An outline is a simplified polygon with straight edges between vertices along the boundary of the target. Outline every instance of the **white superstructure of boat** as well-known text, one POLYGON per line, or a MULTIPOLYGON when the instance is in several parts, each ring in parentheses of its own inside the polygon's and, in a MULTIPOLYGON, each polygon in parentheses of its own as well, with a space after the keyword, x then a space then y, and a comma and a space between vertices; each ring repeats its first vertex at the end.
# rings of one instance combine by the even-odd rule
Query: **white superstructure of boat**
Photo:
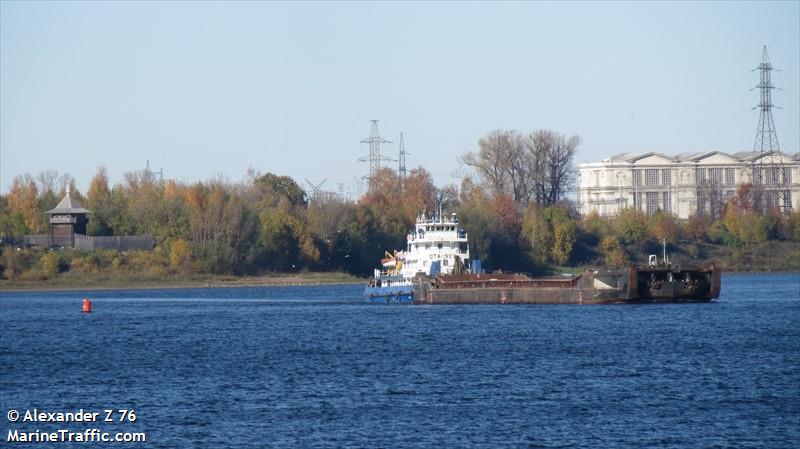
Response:
POLYGON ((433 275, 437 273, 446 274, 452 274, 454 270, 463 268, 470 258, 467 233, 464 229, 460 228, 456 214, 452 212, 451 216, 441 215, 427 218, 424 214, 417 217, 416 223, 413 231, 407 235, 407 246, 405 250, 398 253, 397 258, 403 263, 400 272, 404 278, 412 279, 418 273, 433 275), (456 268, 458 264, 462 264, 461 268, 456 268))
MULTIPOLYGON (((385 253, 385 257, 381 261, 382 268, 375 269, 374 276, 365 288, 364 294, 371 302, 412 302, 412 285, 414 277, 419 274, 423 274, 434 277, 438 274, 456 274, 468 271, 469 253, 466 231, 460 227, 455 213, 454 213, 449 216, 439 215, 430 218, 423 214, 417 217, 414 229, 407 236, 407 244, 404 250, 385 253)), ((476 260, 473 269, 480 268, 476 260)))

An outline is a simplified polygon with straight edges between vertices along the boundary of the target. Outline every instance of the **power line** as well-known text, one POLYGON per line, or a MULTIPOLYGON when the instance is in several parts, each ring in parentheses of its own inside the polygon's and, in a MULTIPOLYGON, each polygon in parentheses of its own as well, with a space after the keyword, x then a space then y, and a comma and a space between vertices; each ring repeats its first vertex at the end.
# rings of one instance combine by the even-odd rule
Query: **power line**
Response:
POLYGON ((758 209, 764 211, 770 208, 778 208, 788 213, 791 208, 790 177, 784 165, 772 114, 772 110, 775 106, 772 101, 772 91, 776 87, 772 84, 771 73, 775 69, 770 62, 766 44, 762 50, 762 61, 753 71, 758 70, 760 75, 759 83, 752 89, 758 89, 760 93, 760 100, 757 106, 751 108, 760 110, 759 118, 754 145, 754 153, 758 153, 753 162, 751 180, 755 187, 754 204, 758 209))
POLYGON ((381 166, 382 161, 392 160, 391 159, 381 156, 380 145, 386 143, 394 143, 391 141, 381 138, 379 134, 378 124, 378 120, 374 118, 371 122, 371 128, 370 137, 361 141, 361 143, 369 143, 369 156, 360 158, 359 161, 364 161, 368 160, 370 165, 369 178, 369 190, 373 190, 376 182, 376 175, 381 166))

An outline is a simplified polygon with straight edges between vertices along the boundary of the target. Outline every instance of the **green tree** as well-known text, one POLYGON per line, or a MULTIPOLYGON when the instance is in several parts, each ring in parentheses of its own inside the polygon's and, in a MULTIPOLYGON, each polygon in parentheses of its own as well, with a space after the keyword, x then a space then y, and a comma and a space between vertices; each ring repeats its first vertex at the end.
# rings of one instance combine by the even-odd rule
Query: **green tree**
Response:
POLYGON ((336 269, 346 271, 350 273, 362 276, 370 275, 376 266, 376 261, 375 257, 377 252, 370 243, 365 235, 364 229, 359 226, 357 222, 353 221, 337 232, 335 238, 333 248, 331 265, 336 269))
POLYGON ((191 262, 192 256, 190 247, 187 241, 182 239, 178 239, 171 242, 170 247, 170 265, 174 268, 185 268, 191 262))
POLYGON ((91 181, 87 194, 87 202, 86 207, 92 212, 87 227, 87 233, 91 235, 104 236, 113 235, 113 230, 110 221, 110 216, 113 210, 113 202, 110 189, 109 190, 107 172, 105 168, 101 166, 91 181))
POLYGON ((707 215, 699 213, 691 215, 683 227, 683 235, 692 242, 699 243, 706 241, 709 237, 707 233, 712 224, 711 218, 707 215))
POLYGON ((43 271, 49 275, 56 275, 66 269, 66 263, 59 251, 48 251, 41 257, 40 261, 43 271))
POLYGON ((789 228, 789 232, 786 233, 791 236, 790 238, 796 241, 800 241, 800 211, 796 211, 789 215, 788 220, 787 227, 789 228))
POLYGON ((264 203, 265 207, 275 207, 282 201, 287 201, 291 206, 300 207, 306 207, 308 203, 307 197, 304 191, 291 177, 276 175, 272 173, 268 173, 255 178, 254 183, 259 201, 264 203))
POLYGON ((0 244, 4 244, 12 242, 22 237, 26 231, 23 214, 21 212, 17 211, 12 212, 9 208, 7 198, 3 196, 0 196, 0 244))
POLYGON ((576 227, 575 222, 567 213, 563 208, 555 206, 548 208, 548 220, 553 227, 554 239, 552 254, 552 260, 559 265, 564 265, 571 257, 576 234, 576 227))
POLYGON ((605 259, 606 263, 609 267, 620 267, 626 265, 629 261, 628 257, 620 242, 618 237, 609 235, 603 238, 601 242, 601 249, 605 259))
POLYGON ((465 193, 462 185, 462 201, 457 210, 459 221, 459 227, 468 230, 468 243, 470 250, 470 256, 474 259, 480 259, 486 269, 497 267, 492 250, 495 233, 493 221, 489 207, 489 201, 482 186, 476 186, 465 193))
POLYGON ((473 168, 484 186, 493 196, 506 195, 511 197, 520 208, 525 208, 531 200, 543 207, 556 205, 565 197, 574 178, 573 160, 577 147, 581 141, 579 136, 567 137, 554 131, 546 130, 538 130, 526 136, 515 130, 494 130, 478 141, 478 152, 471 152, 460 157, 463 163, 473 168))
POLYGON ((411 170, 405 180, 404 186, 400 196, 404 214, 404 223, 409 225, 413 224, 417 215, 424 212, 430 213, 435 212, 437 206, 436 202, 438 191, 434 184, 430 172, 420 167, 411 170))
POLYGON ((680 230, 679 226, 674 217, 670 214, 659 210, 649 218, 648 226, 650 235, 659 241, 664 240, 668 242, 674 242, 678 239, 680 230))
POLYGON ((36 233, 44 230, 42 214, 38 202, 38 191, 36 184, 31 176, 27 174, 22 176, 18 176, 13 179, 11 187, 7 196, 8 206, 10 213, 19 213, 22 215, 24 224, 28 232, 36 233))
POLYGON ((566 264, 572 254, 577 229, 576 224, 565 208, 558 206, 553 206, 542 209, 533 205, 528 210, 525 217, 524 231, 532 247, 532 252, 536 261, 541 264, 553 263, 560 265, 566 264))
POLYGON ((648 216, 642 211, 634 208, 626 208, 619 211, 615 216, 613 220, 613 228, 616 235, 626 244, 633 244, 642 241, 647 235, 648 216))
POLYGON ((263 249, 263 253, 259 263, 265 268, 276 271, 285 271, 295 268, 299 258, 299 242, 293 228, 291 218, 286 211, 276 209, 270 212, 263 212, 260 216, 261 226, 259 243, 263 249))
POLYGON ((117 185, 112 188, 111 195, 111 209, 107 217, 108 223, 112 229, 114 235, 131 235, 137 233, 137 228, 136 221, 129 211, 127 195, 124 186, 117 185))
POLYGON ((742 210, 731 208, 725 211, 722 221, 724 228, 736 237, 735 243, 750 244, 763 242, 769 239, 771 229, 774 224, 768 216, 761 214, 754 210, 742 210))
POLYGON ((597 210, 593 209, 589 214, 584 216, 582 221, 580 224, 583 231, 594 236, 599 239, 611 233, 611 225, 608 220, 600 216, 597 210))
POLYGON ((18 278, 26 268, 25 264, 23 251, 14 248, 10 246, 5 246, 2 250, 2 256, 3 276, 7 279, 14 280, 18 278))
POLYGON ((551 261, 555 238, 551 224, 548 220, 544 209, 532 203, 526 212, 524 220, 523 232, 530 243, 533 257, 536 262, 541 265, 546 265, 551 261))

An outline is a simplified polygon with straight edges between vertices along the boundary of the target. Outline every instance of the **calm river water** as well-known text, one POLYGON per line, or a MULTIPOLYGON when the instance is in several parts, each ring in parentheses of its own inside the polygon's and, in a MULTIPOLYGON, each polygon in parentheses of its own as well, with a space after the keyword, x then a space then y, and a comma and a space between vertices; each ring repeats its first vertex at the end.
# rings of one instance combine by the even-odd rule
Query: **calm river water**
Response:
MULTIPOLYGON (((82 292, 0 292, 0 417, 1 447, 19 447, 21 443, 7 443, 9 432, 100 429, 105 432, 146 432, 147 444, 122 443, 100 447, 209 448, 213 447, 266 448, 780 448, 800 447, 800 274, 724 275, 721 298, 715 303, 618 306, 425 306, 364 304, 360 286, 282 287, 105 291, 88 292, 94 303, 94 313, 81 314, 82 292), (135 409, 136 422, 112 422, 72 423, 10 422, 7 413, 35 409, 51 412, 135 409)), ((98 447, 91 445, 41 443, 24 447, 98 447)))

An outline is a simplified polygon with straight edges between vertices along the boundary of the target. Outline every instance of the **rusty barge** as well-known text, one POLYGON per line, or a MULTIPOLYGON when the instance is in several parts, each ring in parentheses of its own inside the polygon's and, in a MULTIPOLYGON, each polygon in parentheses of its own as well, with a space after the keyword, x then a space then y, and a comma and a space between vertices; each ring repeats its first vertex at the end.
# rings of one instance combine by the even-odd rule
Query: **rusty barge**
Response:
POLYGON ((701 267, 685 268, 669 265, 632 266, 617 270, 591 269, 569 277, 556 277, 534 278, 523 274, 475 273, 440 275, 433 277, 421 274, 413 279, 413 303, 418 304, 610 304, 676 302, 708 302, 719 297, 721 282, 721 269, 714 264, 701 267))

